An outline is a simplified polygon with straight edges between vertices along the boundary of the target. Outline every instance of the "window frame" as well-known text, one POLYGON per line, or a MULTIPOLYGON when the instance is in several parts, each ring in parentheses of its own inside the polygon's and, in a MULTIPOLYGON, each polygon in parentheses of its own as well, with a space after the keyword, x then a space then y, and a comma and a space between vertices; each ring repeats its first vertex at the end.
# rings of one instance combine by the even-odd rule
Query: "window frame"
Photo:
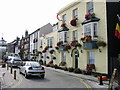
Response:
POLYGON ((88 64, 95 64, 95 51, 88 51, 88 64), (93 55, 94 54, 94 56, 90 56, 93 55))
POLYGON ((78 40, 78 30, 74 30, 76 31, 73 31, 73 40, 78 40))
POLYGON ((91 31, 90 37, 91 35, 92 40, 94 40, 94 36, 98 36, 98 22, 93 22, 85 24, 83 26, 83 36, 86 37, 84 36, 88 36, 90 35, 85 35, 85 30, 86 32, 85 27, 85 26, 90 25, 91 25, 90 30, 91 30, 90 33, 91 31), (96 31, 94 28, 95 23, 97 25, 96 27, 96 31), (96 33, 96 35, 93 34, 96 33), (95 31, 97 32, 94 32, 95 31))
POLYGON ((63 23, 66 23, 66 14, 64 14, 63 16, 62 14, 62 19, 63 23))
POLYGON ((73 18, 78 18, 78 8, 77 8, 73 10, 73 18))
POLYGON ((93 0, 90 1, 86 3, 88 4, 86 5, 87 9, 87 13, 89 13, 93 14, 94 12, 94 5, 93 0), (90 6, 91 5, 93 6, 90 6), (90 7, 91 7, 91 8, 90 9, 90 7))

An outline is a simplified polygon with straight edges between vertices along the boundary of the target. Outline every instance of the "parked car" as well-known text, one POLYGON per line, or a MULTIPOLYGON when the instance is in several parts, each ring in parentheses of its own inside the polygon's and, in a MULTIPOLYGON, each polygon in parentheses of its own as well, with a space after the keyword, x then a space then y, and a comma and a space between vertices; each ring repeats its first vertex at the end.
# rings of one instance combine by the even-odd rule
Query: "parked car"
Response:
POLYGON ((9 59, 7 61, 8 66, 13 66, 11 67, 16 66, 20 66, 22 64, 22 60, 21 59, 17 57, 11 57, 13 56, 9 57, 9 59))
POLYGON ((29 78, 31 76, 41 76, 41 78, 44 78, 45 74, 45 70, 44 67, 41 66, 38 62, 32 61, 24 61, 20 67, 19 70, 20 75, 21 73, 24 74, 25 78, 29 78))

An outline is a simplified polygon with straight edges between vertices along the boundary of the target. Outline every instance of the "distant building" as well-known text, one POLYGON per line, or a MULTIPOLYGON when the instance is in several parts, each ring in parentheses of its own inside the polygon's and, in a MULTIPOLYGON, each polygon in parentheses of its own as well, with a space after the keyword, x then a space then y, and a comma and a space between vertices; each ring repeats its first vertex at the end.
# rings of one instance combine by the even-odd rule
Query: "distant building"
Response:
POLYGON ((5 40, 4 40, 2 36, 2 39, 0 41, 0 60, 6 51, 6 48, 7 44, 5 40))

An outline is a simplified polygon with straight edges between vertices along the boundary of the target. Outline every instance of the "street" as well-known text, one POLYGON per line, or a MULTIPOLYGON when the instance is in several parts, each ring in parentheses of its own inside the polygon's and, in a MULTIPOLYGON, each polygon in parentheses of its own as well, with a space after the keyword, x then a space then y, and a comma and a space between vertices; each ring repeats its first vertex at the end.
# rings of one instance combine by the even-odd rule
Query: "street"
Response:
POLYGON ((67 74, 56 72, 48 69, 44 69, 46 70, 45 79, 41 79, 40 77, 32 77, 29 79, 27 79, 23 76, 25 75, 19 74, 19 69, 17 69, 15 68, 17 72, 17 77, 21 80, 10 88, 87 88, 83 82, 80 82, 82 81, 78 78, 66 75, 67 74))

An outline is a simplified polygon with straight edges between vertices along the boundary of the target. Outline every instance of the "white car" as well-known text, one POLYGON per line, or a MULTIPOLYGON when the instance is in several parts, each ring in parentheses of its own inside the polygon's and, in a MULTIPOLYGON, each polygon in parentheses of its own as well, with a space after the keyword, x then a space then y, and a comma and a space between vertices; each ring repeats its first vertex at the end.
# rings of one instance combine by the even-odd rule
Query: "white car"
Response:
POLYGON ((20 66, 19 71, 20 74, 23 73, 25 77, 25 78, 29 78, 29 76, 41 76, 41 78, 44 78, 45 74, 45 70, 44 67, 41 66, 38 62, 32 61, 26 61, 22 63, 22 66, 20 66))
POLYGON ((16 57, 9 57, 9 59, 7 61, 8 66, 13 66, 11 67, 16 66, 20 66, 22 62, 22 60, 20 58, 16 57))

